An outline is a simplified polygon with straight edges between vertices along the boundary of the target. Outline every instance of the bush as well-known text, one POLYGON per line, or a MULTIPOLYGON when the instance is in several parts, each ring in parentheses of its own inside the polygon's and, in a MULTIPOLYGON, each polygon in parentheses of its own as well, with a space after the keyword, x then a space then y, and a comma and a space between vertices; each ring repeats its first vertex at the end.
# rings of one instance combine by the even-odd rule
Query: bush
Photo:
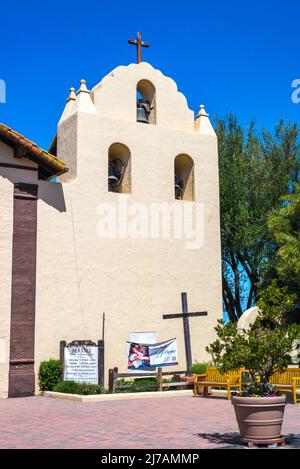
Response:
POLYGON ((207 369, 207 364, 205 363, 196 362, 192 364, 189 370, 190 371, 197 374, 202 374, 206 373, 207 369))
POLYGON ((128 392, 132 393, 139 392, 143 392, 156 391, 158 386, 155 377, 153 377, 148 378, 136 378, 132 380, 126 380, 123 378, 118 379, 115 384, 116 386, 115 392, 118 393, 124 393, 128 392))
POLYGON ((40 363, 38 380, 39 378, 39 387, 41 391, 52 391, 55 385, 61 380, 62 374, 62 365, 60 361, 56 359, 49 359, 40 363))
MULTIPOLYGON (((291 361, 290 355, 293 350, 295 340, 300 339, 300 326, 295 324, 286 324, 286 313, 289 309, 291 302, 291 298, 286 291, 270 287, 268 304, 263 298, 257 303, 260 311, 255 321, 247 330, 241 331, 237 330, 237 324, 230 322, 226 324, 220 319, 215 329, 217 334, 217 339, 206 349, 212 356, 213 360, 219 364, 219 368, 221 372, 242 368, 248 369, 253 383, 259 383, 258 388, 267 385, 271 376, 278 371, 285 371, 291 361)), ((270 394, 268 389, 266 389, 268 395, 270 394)))
POLYGON ((104 391, 99 385, 93 384, 81 383, 77 383, 73 381, 59 381, 53 389, 54 392, 58 392, 71 394, 88 395, 94 395, 104 393, 104 391))

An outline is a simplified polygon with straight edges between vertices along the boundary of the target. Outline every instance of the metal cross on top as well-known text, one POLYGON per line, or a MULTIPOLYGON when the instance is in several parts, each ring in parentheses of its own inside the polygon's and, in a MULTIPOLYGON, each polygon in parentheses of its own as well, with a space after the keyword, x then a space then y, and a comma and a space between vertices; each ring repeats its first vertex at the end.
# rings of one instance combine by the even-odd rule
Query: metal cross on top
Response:
POLYGON ((128 40, 128 43, 132 44, 136 46, 137 46, 137 63, 141 63, 142 61, 142 47, 150 47, 151 44, 142 41, 142 36, 141 32, 138 32, 137 35, 137 39, 135 40, 132 39, 128 40))
POLYGON ((182 309, 182 313, 164 314, 162 319, 168 319, 183 318, 184 339, 186 356, 187 371, 189 370, 192 364, 192 358, 191 343, 190 336, 189 317, 207 316, 207 311, 197 312, 188 312, 187 293, 183 292, 181 293, 182 309))

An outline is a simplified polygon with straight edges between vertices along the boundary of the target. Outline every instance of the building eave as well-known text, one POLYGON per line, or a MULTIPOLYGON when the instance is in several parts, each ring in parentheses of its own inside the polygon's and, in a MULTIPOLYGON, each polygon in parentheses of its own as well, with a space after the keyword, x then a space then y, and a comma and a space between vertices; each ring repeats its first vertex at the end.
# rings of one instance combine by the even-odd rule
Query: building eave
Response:
POLYGON ((14 156, 17 158, 21 157, 29 159, 38 165, 41 179, 49 180, 62 174, 66 173, 68 169, 65 164, 54 155, 46 151, 24 136, 2 123, 0 123, 0 141, 1 141, 14 148, 14 156))

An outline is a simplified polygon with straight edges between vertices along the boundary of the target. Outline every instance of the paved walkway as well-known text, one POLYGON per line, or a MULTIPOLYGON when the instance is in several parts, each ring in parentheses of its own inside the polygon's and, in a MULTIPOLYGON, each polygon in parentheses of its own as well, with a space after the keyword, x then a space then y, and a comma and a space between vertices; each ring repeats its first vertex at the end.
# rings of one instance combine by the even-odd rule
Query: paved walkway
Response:
MULTIPOLYGON (((213 398, 198 398, 194 400, 193 396, 156 399, 128 400, 97 403, 79 403, 44 397, 37 397, 0 400, 0 448, 148 448, 210 448, 235 447, 240 444, 232 404, 226 400, 213 398)), ((294 446, 300 444, 300 405, 288 404, 286 410, 286 414, 283 429, 283 434, 298 434, 290 439, 294 446)))

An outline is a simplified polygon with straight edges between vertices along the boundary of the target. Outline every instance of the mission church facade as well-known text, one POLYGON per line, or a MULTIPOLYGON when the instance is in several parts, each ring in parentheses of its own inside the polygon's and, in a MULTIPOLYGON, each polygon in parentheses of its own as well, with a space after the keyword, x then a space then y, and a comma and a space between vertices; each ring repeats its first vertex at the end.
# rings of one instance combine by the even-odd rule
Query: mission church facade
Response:
POLYGON ((37 377, 40 360, 59 357, 59 344, 61 340, 89 339, 95 342, 101 338, 102 312, 105 312, 105 376, 110 368, 117 366, 120 371, 126 371, 126 343, 133 332, 155 331, 157 342, 177 337, 180 370, 186 368, 185 347, 181 319, 165 321, 162 314, 180 311, 180 292, 187 292, 190 311, 207 311, 207 316, 190 318, 192 361, 208 360, 205 348, 214 337, 214 326, 222 314, 218 163, 217 139, 203 106, 195 119, 183 95, 178 92, 175 82, 145 62, 117 67, 89 92, 83 79, 77 93, 71 88, 65 109, 58 124, 57 135, 48 153, 6 125, 0 124, 0 260, 0 397, 28 395, 38 392, 37 377), (99 235, 102 207, 111 207, 116 214, 126 202, 127 206, 146 207, 153 203, 195 208, 197 204, 203 208, 201 245, 194 249, 187 248, 186 239, 179 237, 149 236, 99 235))

